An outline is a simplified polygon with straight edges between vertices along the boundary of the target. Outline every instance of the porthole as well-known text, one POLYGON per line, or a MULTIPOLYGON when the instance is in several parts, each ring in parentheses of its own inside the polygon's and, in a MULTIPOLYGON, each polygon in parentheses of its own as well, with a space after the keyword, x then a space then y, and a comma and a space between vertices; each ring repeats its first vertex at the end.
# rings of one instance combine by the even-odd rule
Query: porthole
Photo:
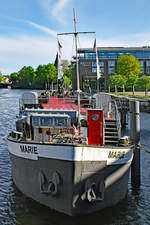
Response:
POLYGON ((99 115, 97 114, 93 114, 92 116, 92 120, 96 121, 97 120, 99 119, 99 115))

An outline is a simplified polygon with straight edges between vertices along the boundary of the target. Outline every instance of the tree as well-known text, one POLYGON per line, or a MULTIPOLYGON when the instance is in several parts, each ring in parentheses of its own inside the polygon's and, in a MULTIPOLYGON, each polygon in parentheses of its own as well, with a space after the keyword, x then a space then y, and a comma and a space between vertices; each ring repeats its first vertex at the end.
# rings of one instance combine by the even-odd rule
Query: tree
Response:
POLYGON ((57 82, 57 71, 56 67, 52 64, 47 64, 49 65, 39 65, 36 71, 36 76, 37 74, 36 81, 38 88, 42 88, 41 89, 43 88, 46 89, 49 85, 49 83, 53 82, 57 82))
POLYGON ((121 75, 125 77, 127 79, 129 79, 130 75, 133 75, 138 77, 141 73, 141 69, 140 71, 141 66, 137 59, 136 58, 136 57, 129 55, 120 55, 120 58, 119 56, 118 61, 116 69, 116 73, 121 75))
POLYGON ((1 72, 0 73, 0 84, 3 78, 3 76, 1 72))
POLYGON ((72 69, 73 65, 69 65, 67 69, 67 67, 63 69, 63 72, 64 76, 63 74, 64 84, 65 88, 69 89, 67 88, 72 87, 72 69))
POLYGON ((64 69, 68 69, 70 67, 69 62, 68 60, 61 60, 61 65, 63 69, 64 72, 64 69))
POLYGON ((18 75, 18 73, 14 72, 15 73, 11 73, 10 76, 10 82, 12 82, 12 86, 17 86, 17 85, 19 81, 18 78, 19 80, 18 75))
POLYGON ((71 85, 71 81, 66 75, 64 78, 64 85, 65 89, 69 89, 71 85))
POLYGON ((115 75, 111 75, 109 79, 109 84, 111 88, 115 87, 115 92, 117 92, 117 88, 121 88, 122 87, 126 84, 126 80, 122 75, 116 74, 115 75))
POLYGON ((36 75, 33 68, 30 66, 26 67, 25 65, 18 73, 19 83, 20 87, 23 88, 33 88, 34 78, 35 80, 36 75))
POLYGON ((130 73, 126 83, 126 87, 129 89, 133 88, 132 89, 133 93, 134 96, 134 90, 136 83, 138 79, 138 76, 132 73, 131 74, 130 73))
POLYGON ((57 81, 57 71, 56 67, 52 64, 48 64, 47 66, 48 74, 48 79, 52 80, 51 81, 51 82, 56 83, 57 81))
MULTIPOLYGON (((119 80, 117 81, 116 79, 116 83, 115 85, 121 84, 126 85, 126 88, 132 88, 134 95, 134 87, 138 78, 141 73, 141 69, 140 71, 141 66, 136 57, 129 55, 120 55, 119 59, 118 57, 118 62, 116 68, 116 75, 122 76, 122 77, 124 81, 123 82, 120 76, 120 78, 118 77, 119 80)), ((115 78, 117 79, 117 77, 115 78)), ((112 82, 114 83, 114 81, 112 82)))
POLYGON ((136 86, 138 89, 143 91, 144 89, 145 92, 145 96, 147 96, 147 90, 150 89, 150 77, 145 75, 141 76, 143 77, 138 78, 137 83, 136 81, 136 86))
POLYGON ((52 86, 53 88, 53 84, 56 83, 57 83, 57 70, 56 66, 52 65, 54 64, 49 64, 48 63, 47 68, 49 72, 48 79, 48 85, 47 85, 49 88, 51 82, 52 86))
POLYGON ((37 88, 41 88, 41 89, 45 88, 45 82, 47 79, 46 78, 47 72, 45 66, 46 65, 39 65, 37 69, 36 70, 36 79, 35 83, 36 81, 36 86, 37 88))

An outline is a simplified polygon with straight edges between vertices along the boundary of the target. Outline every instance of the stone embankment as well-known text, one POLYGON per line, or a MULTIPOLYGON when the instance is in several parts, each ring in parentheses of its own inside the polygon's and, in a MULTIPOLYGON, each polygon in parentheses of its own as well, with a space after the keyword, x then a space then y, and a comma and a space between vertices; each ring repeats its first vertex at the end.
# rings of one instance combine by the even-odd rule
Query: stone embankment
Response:
POLYGON ((147 99, 143 99, 144 96, 145 98, 145 92, 135 92, 135 96, 137 96, 137 98, 140 102, 140 110, 141 112, 145 112, 150 113, 150 92, 146 92, 148 93, 146 95, 147 99))
POLYGON ((148 98, 144 99, 143 97, 145 97, 145 92, 135 92, 134 97, 134 98, 130 96, 132 96, 132 92, 128 92, 126 93, 124 94, 126 95, 120 95, 120 96, 113 94, 110 95, 112 96, 117 100, 117 104, 120 111, 127 110, 125 111, 129 111, 129 102, 131 99, 138 100, 140 103, 140 110, 141 112, 145 112, 150 113, 150 92, 147 92, 147 96, 146 97, 148 98))
POLYGON ((141 112, 145 112, 150 113, 150 100, 140 100, 140 110, 141 112))

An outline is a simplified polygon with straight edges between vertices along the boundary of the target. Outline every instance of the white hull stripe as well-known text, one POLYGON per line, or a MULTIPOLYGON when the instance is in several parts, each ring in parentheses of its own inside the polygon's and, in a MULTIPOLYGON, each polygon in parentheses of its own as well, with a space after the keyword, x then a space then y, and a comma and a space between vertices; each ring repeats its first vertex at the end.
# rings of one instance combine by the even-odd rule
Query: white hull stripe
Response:
POLYGON ((88 146, 86 147, 80 147, 57 145, 51 145, 25 144, 8 140, 8 149, 10 153, 16 156, 23 158, 34 160, 38 160, 39 157, 53 159, 65 160, 70 161, 107 161, 107 165, 116 164, 122 164, 127 163, 132 161, 133 155, 133 150, 128 147, 126 148, 97 148, 88 146))

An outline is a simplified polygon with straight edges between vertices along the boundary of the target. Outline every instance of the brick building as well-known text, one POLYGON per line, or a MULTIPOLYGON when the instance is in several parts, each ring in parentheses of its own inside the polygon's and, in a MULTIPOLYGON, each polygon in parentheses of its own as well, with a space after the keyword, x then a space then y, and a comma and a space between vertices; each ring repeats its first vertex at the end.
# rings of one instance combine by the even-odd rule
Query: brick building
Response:
MULTIPOLYGON (((103 90, 107 88, 108 80, 109 76, 115 73, 115 69, 118 58, 121 54, 126 54, 135 56, 139 61, 142 67, 141 70, 141 74, 150 75, 150 46, 144 46, 142 47, 99 47, 97 48, 98 52, 99 64, 101 75, 100 90, 103 90)), ((78 51, 79 68, 80 80, 80 89, 82 90, 89 86, 92 88, 90 89, 96 89, 96 55, 92 48, 79 48, 78 51)), ((74 90, 76 90, 76 67, 73 70, 72 81, 72 85, 74 90)))

